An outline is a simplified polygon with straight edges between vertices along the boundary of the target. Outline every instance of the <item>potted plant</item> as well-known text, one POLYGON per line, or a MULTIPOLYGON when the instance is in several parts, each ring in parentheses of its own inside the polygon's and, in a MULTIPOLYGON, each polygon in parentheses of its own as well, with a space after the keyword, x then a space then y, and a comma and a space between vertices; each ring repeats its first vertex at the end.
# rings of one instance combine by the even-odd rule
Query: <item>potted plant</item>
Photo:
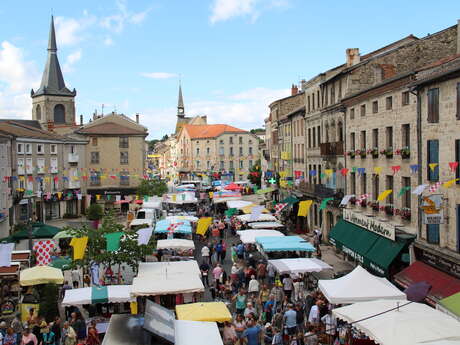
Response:
POLYGON ((357 201, 355 197, 351 197, 353 198, 350 198, 349 202, 353 205, 355 205, 357 201))
POLYGON ((367 206, 367 200, 365 199, 363 200, 361 200, 360 205, 362 208, 366 208, 367 206))
POLYGON ((356 158, 355 157, 355 151, 353 150, 351 150, 347 152, 347 155, 352 159, 356 158))
POLYGON ((400 213, 401 219, 409 221, 411 220, 411 212, 410 208, 402 208, 400 213))
POLYGON ((371 155, 373 159, 374 158, 378 158, 379 154, 378 148, 376 147, 375 147, 371 149, 368 149, 367 153, 371 155))
POLYGON ((380 152, 381 154, 386 156, 386 158, 393 158, 393 149, 392 147, 388 147, 390 148, 385 149, 380 152))
POLYGON ((363 150, 358 150, 359 152, 360 157, 362 158, 366 158, 367 153, 366 150, 367 149, 361 149, 363 150))
POLYGON ((93 221, 93 226, 96 230, 97 229, 99 225, 99 221, 101 220, 104 214, 104 211, 101 205, 97 204, 91 204, 86 211, 86 213, 87 219, 93 221))
POLYGON ((371 203, 371 207, 373 211, 379 211, 379 203, 376 201, 375 201, 371 203))
POLYGON ((406 146, 404 147, 400 150, 401 158, 404 159, 409 159, 410 157, 410 148, 406 146))
POLYGON ((386 206, 385 204, 384 210, 387 215, 392 216, 394 215, 394 206, 391 204, 387 204, 386 206))

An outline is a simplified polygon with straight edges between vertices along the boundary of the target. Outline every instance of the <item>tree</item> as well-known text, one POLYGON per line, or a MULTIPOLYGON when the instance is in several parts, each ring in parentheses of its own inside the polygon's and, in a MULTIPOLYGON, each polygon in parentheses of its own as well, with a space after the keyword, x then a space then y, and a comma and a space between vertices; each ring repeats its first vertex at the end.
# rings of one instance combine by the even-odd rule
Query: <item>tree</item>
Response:
POLYGON ((104 215, 104 211, 101 205, 97 204, 91 204, 88 208, 86 212, 87 218, 89 220, 98 220, 102 219, 103 215, 104 215))
POLYGON ((148 145, 149 151, 154 151, 155 145, 159 142, 161 141, 157 139, 154 139, 150 141, 149 140, 148 145))
POLYGON ((169 137, 166 133, 162 138, 161 141, 166 141, 169 137))
POLYGON ((59 311, 57 302, 59 298, 58 297, 58 288, 56 284, 46 284, 41 288, 39 310, 39 316, 44 317, 47 322, 54 321, 55 317, 59 315, 59 311))
POLYGON ((133 268, 133 270, 137 270, 138 262, 143 260, 146 255, 151 255, 155 247, 155 242, 152 237, 150 241, 147 245, 138 245, 137 239, 138 235, 135 231, 126 228, 121 224, 117 223, 112 213, 103 217, 101 226, 97 229, 92 228, 85 225, 79 228, 73 228, 69 227, 65 228, 73 237, 88 237, 88 241, 83 259, 73 261, 72 266, 90 267, 91 263, 95 263, 109 266, 119 264, 125 264, 133 268), (120 242, 120 248, 116 251, 110 252, 106 250, 106 240, 105 235, 117 232, 124 232, 120 242))
POLYGON ((248 177, 249 181, 253 184, 256 184, 260 189, 261 185, 261 161, 259 160, 257 160, 253 166, 249 168, 249 173, 248 177))
POLYGON ((140 196, 161 196, 164 194, 168 192, 168 188, 165 182, 160 180, 154 179, 150 180, 142 180, 140 184, 137 189, 137 194, 140 196))

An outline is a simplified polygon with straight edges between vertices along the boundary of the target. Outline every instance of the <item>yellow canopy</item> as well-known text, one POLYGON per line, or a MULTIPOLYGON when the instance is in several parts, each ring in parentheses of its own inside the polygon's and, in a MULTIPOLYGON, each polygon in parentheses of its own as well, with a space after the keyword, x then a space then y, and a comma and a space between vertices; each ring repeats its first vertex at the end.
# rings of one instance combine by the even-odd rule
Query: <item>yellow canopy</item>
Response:
POLYGON ((20 286, 28 286, 44 284, 63 284, 64 280, 63 274, 61 270, 59 269, 47 266, 35 266, 35 267, 24 270, 20 272, 20 286))
POLYGON ((219 322, 232 321, 232 316, 224 302, 206 302, 204 303, 197 303, 178 305, 176 307, 177 320, 204 321, 215 322, 219 322))
MULTIPOLYGON (((260 205, 253 204, 251 205, 249 205, 242 208, 243 212, 246 214, 250 214, 252 213, 252 209, 254 206, 258 206, 260 205)), ((265 207, 262 211, 262 213, 269 213, 269 212, 265 207)))

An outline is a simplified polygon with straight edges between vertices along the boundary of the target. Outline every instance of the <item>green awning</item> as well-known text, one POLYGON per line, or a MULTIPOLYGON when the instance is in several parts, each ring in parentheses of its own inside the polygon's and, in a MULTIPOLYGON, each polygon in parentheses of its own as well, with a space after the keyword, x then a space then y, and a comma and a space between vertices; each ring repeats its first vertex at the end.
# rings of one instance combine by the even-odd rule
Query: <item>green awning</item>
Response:
POLYGON ((299 201, 296 197, 291 195, 292 196, 289 196, 280 202, 283 203, 294 204, 299 201))
POLYGON ((460 317, 460 292, 457 293, 452 295, 448 297, 441 299, 438 303, 443 307, 453 314, 459 317, 460 317))
MULTIPOLYGON (((52 238, 58 233, 63 230, 61 229, 47 224, 41 223, 34 223, 31 225, 32 229, 32 239, 45 238, 52 238)), ((12 238, 16 241, 29 238, 29 231, 26 227, 25 229, 13 233, 12 238)))
POLYGON ((404 241, 392 241, 386 238, 378 236, 380 237, 378 239, 366 254, 366 258, 371 262, 377 265, 378 267, 371 266, 371 268, 378 273, 382 274, 386 274, 388 268, 393 261, 401 252, 408 242, 404 241))

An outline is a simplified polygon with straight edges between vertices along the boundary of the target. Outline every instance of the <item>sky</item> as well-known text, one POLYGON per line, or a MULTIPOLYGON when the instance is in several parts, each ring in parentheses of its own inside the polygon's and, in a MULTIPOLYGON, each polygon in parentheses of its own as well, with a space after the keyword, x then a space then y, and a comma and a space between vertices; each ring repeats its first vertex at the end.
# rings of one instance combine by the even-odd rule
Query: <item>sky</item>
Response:
POLYGON ((433 6, 432 1, 360 1, 258 0, 109 0, 50 1, 2 0, 0 6, 0 118, 31 119, 31 105, 30 90, 39 86, 45 62, 50 19, 52 13, 55 19, 59 58, 67 86, 77 90, 76 113, 88 121, 95 110, 106 113, 116 111, 133 117, 139 112, 141 123, 149 128, 149 139, 159 138, 174 131, 179 80, 181 80, 187 116, 208 115, 208 123, 225 123, 244 129, 262 127, 272 101, 289 95, 291 84, 313 77, 323 71, 344 63, 346 48, 359 48, 362 55, 411 34, 421 37, 456 24, 460 14, 460 1, 442 1, 443 6, 433 6))

